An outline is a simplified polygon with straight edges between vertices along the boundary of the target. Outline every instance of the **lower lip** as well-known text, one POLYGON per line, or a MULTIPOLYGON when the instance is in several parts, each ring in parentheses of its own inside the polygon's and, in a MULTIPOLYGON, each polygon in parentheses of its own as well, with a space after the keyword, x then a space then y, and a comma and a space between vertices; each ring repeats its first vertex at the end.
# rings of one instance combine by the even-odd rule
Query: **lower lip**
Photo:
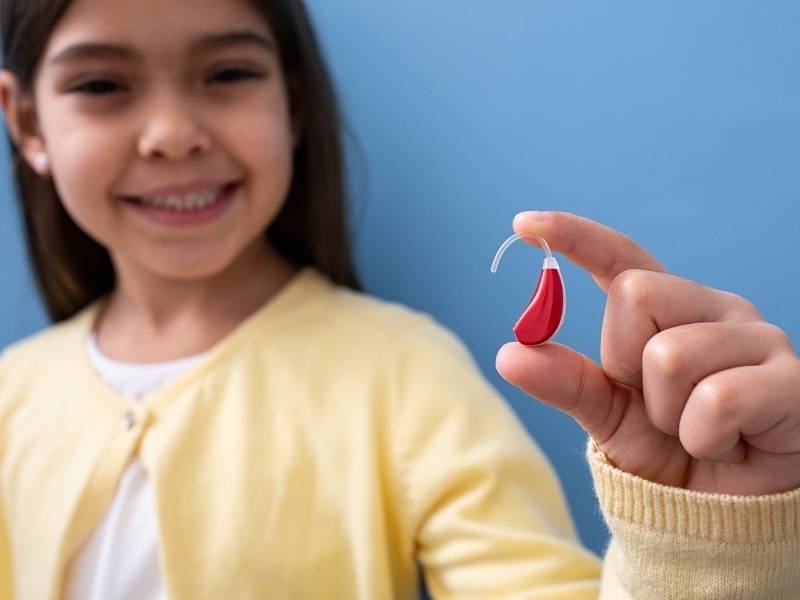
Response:
POLYGON ((238 183, 234 185, 225 187, 216 200, 209 205, 200 209, 188 210, 180 210, 157 207, 130 200, 124 200, 128 206, 147 218, 158 223, 171 226, 189 226, 203 224, 215 220, 224 212, 231 203, 234 195, 240 184, 238 183))

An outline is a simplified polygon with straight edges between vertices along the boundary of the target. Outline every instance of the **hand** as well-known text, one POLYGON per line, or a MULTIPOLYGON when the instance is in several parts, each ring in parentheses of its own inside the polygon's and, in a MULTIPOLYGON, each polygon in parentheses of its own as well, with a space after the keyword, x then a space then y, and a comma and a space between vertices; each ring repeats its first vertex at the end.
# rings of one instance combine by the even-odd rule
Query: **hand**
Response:
POLYGON ((699 491, 746 495, 776 493, 800 487, 800 362, 786 333, 766 322, 753 304, 732 293, 713 289, 668 273, 654 257, 628 237, 599 223, 568 213, 519 213, 512 224, 517 234, 542 235, 553 249, 587 271, 608 295, 601 337, 601 365, 561 344, 549 343, 534 348, 508 342, 498 353, 496 365, 500 375, 529 394, 573 416, 616 467, 654 482, 699 491))

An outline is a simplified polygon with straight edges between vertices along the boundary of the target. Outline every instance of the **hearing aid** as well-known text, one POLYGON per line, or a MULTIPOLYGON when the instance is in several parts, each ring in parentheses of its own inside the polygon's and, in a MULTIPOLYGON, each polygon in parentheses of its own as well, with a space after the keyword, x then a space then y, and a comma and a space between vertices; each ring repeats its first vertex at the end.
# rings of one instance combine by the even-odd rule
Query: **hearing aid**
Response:
POLYGON ((539 346, 551 340, 562 326, 566 312, 566 293, 559 265, 543 237, 515 234, 508 238, 499 248, 492 263, 491 272, 495 273, 503 255, 510 245, 523 237, 537 240, 546 253, 540 273, 539 279, 530 301, 513 327, 514 335, 521 344, 531 346, 539 346))

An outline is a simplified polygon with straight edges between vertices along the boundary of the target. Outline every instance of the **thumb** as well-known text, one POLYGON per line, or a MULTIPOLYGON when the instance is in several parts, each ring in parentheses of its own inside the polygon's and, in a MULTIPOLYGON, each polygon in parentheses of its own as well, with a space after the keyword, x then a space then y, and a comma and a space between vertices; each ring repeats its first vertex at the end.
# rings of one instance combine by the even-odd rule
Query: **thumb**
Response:
POLYGON ((589 358, 563 345, 551 342, 540 346, 526 346, 512 341, 501 347, 496 358, 496 368, 502 377, 528 394, 572 416, 585 431, 598 443, 602 443, 609 438, 622 418, 629 394, 621 393, 618 385, 607 377, 603 370, 589 358))

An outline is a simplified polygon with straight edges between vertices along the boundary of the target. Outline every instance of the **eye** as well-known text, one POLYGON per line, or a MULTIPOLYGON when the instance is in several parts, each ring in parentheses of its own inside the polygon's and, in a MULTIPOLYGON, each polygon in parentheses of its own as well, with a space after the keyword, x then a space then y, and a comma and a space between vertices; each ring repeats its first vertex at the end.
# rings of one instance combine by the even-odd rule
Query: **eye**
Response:
MULTIPOLYGON (((85 94, 92 96, 100 96, 109 95, 118 91, 126 91, 125 88, 110 80, 106 79, 91 80, 71 89, 70 92, 85 94)), ((262 78, 263 75, 248 69, 238 68, 228 68, 217 72, 213 77, 212 81, 224 83, 234 83, 241 80, 262 78)))
POLYGON ((217 72, 213 78, 213 80, 225 83, 231 83, 246 79, 262 78, 261 74, 247 69, 239 68, 228 68, 217 72))
POLYGON ((111 80, 98 79, 94 80, 88 81, 70 90, 71 92, 82 93, 99 96, 102 95, 106 95, 116 90, 125 90, 120 86, 111 80))

